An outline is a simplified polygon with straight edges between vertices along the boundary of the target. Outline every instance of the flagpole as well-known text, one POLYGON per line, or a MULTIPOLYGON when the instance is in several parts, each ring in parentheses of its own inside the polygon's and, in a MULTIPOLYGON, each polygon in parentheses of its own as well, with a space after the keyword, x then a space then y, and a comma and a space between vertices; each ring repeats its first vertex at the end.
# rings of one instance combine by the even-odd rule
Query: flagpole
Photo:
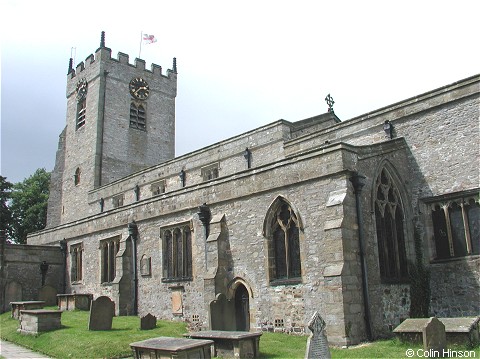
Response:
POLYGON ((143 31, 142 29, 140 39, 139 54, 138 58, 141 58, 141 54, 142 42, 143 35, 143 31))

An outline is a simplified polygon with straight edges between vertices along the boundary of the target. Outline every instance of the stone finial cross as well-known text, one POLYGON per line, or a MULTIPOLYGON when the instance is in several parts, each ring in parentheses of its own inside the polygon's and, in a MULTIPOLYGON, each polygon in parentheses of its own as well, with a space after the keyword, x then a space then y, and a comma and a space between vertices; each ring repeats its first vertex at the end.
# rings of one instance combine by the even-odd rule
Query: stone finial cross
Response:
POLYGON ((333 104, 335 103, 333 99, 330 94, 328 94, 325 99, 326 102, 329 107, 328 110, 328 112, 333 112, 333 104))

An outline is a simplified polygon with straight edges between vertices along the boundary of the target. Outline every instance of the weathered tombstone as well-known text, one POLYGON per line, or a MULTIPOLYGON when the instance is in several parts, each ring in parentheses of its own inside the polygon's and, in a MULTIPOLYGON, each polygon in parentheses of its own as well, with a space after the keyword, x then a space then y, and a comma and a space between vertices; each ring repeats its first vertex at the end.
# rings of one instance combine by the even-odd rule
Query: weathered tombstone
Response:
POLYGON ((140 329, 143 330, 150 330, 156 328, 156 326, 157 318, 151 314, 149 313, 143 317, 141 317, 140 324, 140 329))
POLYGON ((446 337, 445 326, 440 320, 435 317, 431 317, 423 328, 422 332, 423 338, 423 343, 424 351, 431 351, 434 353, 439 353, 443 356, 443 352, 446 348, 446 337))
POLYGON ((48 285, 44 285, 46 286, 41 287, 39 291, 38 297, 39 301, 45 301, 45 305, 48 306, 52 306, 57 305, 57 293, 56 289, 51 286, 48 285))
POLYGON ((10 304, 11 302, 22 301, 22 295, 23 291, 22 286, 21 284, 15 281, 11 281, 5 285, 4 300, 4 311, 10 311, 11 309, 10 304))
POLYGON ((115 312, 115 304, 110 298, 105 296, 102 296, 91 302, 91 305, 89 321, 89 330, 111 330, 112 326, 113 317, 115 312))
POLYGON ((325 329, 326 323, 321 317, 318 312, 315 312, 308 324, 308 328, 313 332, 309 337, 307 342, 307 346, 305 354, 305 359, 316 359, 331 358, 326 334, 325 329))

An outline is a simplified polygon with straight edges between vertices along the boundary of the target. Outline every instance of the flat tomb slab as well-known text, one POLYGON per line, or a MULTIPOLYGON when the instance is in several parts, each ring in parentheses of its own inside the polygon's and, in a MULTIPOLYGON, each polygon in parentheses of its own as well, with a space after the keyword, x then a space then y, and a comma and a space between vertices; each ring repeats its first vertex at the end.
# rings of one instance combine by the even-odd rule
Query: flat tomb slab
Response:
POLYGON ((12 308, 11 317, 15 319, 19 319, 20 317, 20 311, 23 310, 27 310, 40 309, 44 307, 46 302, 44 301, 17 301, 15 302, 10 302, 11 308, 12 308))
POLYGON ((57 300, 58 306, 60 310, 90 310, 90 306, 93 299, 93 294, 73 293, 75 294, 57 294, 57 300))
POLYGON ((213 356, 227 358, 255 358, 259 357, 259 343, 262 332, 230 331, 202 331, 189 333, 185 335, 194 339, 210 339, 214 341, 214 349, 213 356))
POLYGON ((20 326, 18 330, 21 334, 36 335, 40 333, 57 329, 61 329, 61 317, 62 311, 56 310, 47 310, 40 309, 36 310, 21 310, 20 321, 20 326))
MULTIPOLYGON (((469 343, 474 345, 480 343, 480 333, 479 329, 480 317, 460 317, 456 318, 437 318, 445 325, 446 338, 448 344, 465 344, 469 343)), ((429 318, 411 318, 406 320, 396 327, 393 331, 402 341, 422 343, 422 332, 423 328, 428 322, 429 318)))
POLYGON ((189 358, 210 359, 211 357, 211 350, 210 348, 213 343, 213 340, 207 340, 167 337, 158 337, 138 342, 130 343, 135 359, 166 358, 172 358, 185 359, 189 358))

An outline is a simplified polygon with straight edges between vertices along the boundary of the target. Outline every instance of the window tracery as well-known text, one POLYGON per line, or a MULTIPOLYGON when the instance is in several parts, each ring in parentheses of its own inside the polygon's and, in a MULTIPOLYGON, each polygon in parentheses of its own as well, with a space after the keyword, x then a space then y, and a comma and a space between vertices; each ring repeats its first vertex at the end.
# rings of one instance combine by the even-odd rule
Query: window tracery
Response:
POLYGON ((380 274, 383 281, 388 282, 397 282, 406 280, 408 275, 405 243, 404 212, 400 195, 390 175, 386 169, 383 169, 378 177, 376 181, 375 214, 377 241, 379 256, 380 274))
POLYGON ((271 214, 267 237, 268 242, 269 264, 269 277, 272 284, 279 284, 285 282, 297 282, 301 281, 300 235, 300 224, 297 216, 290 205, 282 199, 279 199, 277 204, 271 214))

